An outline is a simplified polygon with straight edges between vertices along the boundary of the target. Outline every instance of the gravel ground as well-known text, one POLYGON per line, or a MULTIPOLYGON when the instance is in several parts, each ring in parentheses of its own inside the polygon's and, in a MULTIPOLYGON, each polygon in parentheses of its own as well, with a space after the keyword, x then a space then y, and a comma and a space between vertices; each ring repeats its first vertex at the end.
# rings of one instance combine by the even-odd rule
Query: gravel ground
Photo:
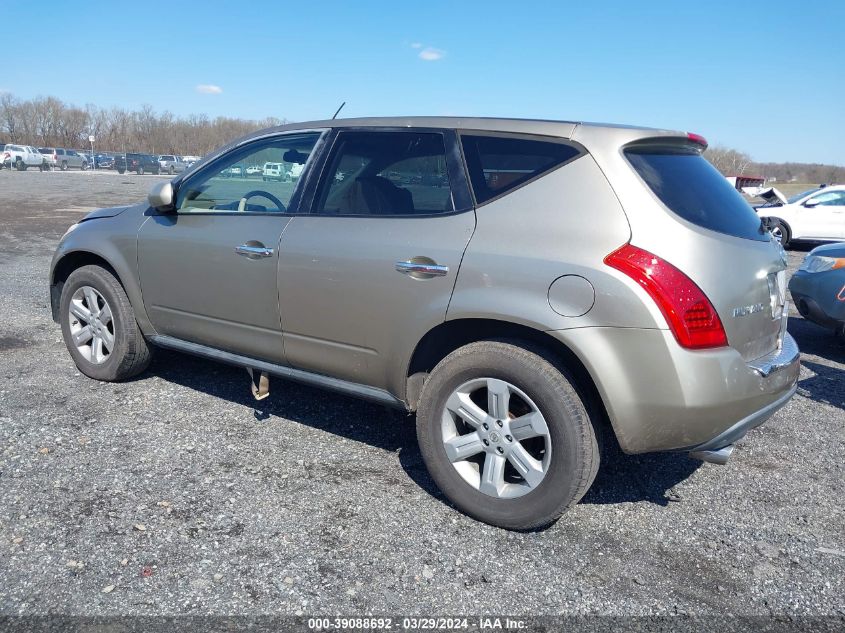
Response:
MULTIPOLYGON (((804 352, 799 392, 790 404, 742 442, 728 466, 703 465, 679 454, 627 456, 611 451, 587 497, 549 530, 515 534, 477 523, 446 505, 428 477, 415 444, 413 419, 371 404, 274 379, 272 396, 261 404, 251 400, 244 371, 169 352, 159 352, 147 373, 122 385, 95 382, 77 372, 49 315, 46 276, 52 251, 64 229, 91 208, 138 200, 157 178, 111 173, 12 172, 0 170, 0 293, 3 311, 0 339, 0 615, 63 613, 95 615, 168 614, 568 614, 653 615, 658 614, 845 615, 845 526, 842 473, 845 412, 845 348, 830 333, 793 315, 789 328, 804 352)), ((792 251, 790 271, 806 252, 792 251)))

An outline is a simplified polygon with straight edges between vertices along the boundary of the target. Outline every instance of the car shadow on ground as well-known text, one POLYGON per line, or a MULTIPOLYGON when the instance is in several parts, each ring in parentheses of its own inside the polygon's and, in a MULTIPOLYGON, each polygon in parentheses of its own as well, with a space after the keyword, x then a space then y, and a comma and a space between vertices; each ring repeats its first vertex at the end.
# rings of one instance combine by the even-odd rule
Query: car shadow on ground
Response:
MULTIPOLYGON (((831 329, 821 327, 799 316, 791 315, 789 319, 788 330, 796 341, 803 356, 812 355, 841 364, 845 364, 845 341, 837 337, 831 329)), ((802 361, 804 365, 808 363, 802 361)))
POLYGON ((802 366, 814 373, 814 376, 799 379, 799 391, 813 400, 826 403, 841 409, 845 409, 845 375, 842 370, 820 362, 808 360, 808 356, 813 356, 842 365, 845 364, 845 342, 834 335, 831 331, 816 325, 800 317, 790 317, 788 328, 790 333, 795 339, 802 353, 802 366))
MULTIPOLYGON (((172 351, 157 349, 150 369, 135 380, 145 380, 152 376, 250 408, 257 423, 266 423, 275 417, 290 420, 352 441, 364 443, 383 450, 397 453, 400 465, 419 487, 438 500, 447 502, 428 474, 417 445, 414 416, 394 409, 278 378, 271 378, 271 395, 263 401, 255 401, 249 390, 249 377, 243 369, 172 351)), ((612 434, 609 439, 603 438, 602 463, 594 484, 582 502, 590 504, 608 504, 643 501, 664 505, 679 498, 671 489, 692 474, 702 464, 683 453, 666 453, 632 456, 622 453, 612 434)))

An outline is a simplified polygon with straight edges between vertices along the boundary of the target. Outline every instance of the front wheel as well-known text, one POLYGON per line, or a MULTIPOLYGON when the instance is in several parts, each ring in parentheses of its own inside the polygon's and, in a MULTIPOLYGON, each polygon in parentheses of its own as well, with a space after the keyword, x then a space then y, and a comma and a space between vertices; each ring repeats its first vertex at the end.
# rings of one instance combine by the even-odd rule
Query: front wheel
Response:
POLYGON ((785 249, 790 245, 791 237, 789 228, 785 223, 780 220, 775 220, 772 225, 770 231, 775 240, 779 242, 785 249))
POLYGON ((88 164, 87 162, 83 162, 81 166, 81 170, 84 171, 88 169, 88 164))
POLYGON ((139 166, 137 170, 137 174, 140 176, 145 174, 143 166, 139 166))
POLYGON ((598 445, 589 414, 567 374, 541 350, 506 341, 483 341, 464 346, 449 355, 437 365, 424 385, 417 414, 417 432, 421 453, 431 476, 452 503, 470 516, 495 526, 520 530, 540 528, 553 522, 567 509, 583 497, 595 478, 599 461, 598 445))
POLYGON ((67 347, 76 365, 82 373, 92 378, 105 381, 119 381, 140 373, 148 366, 150 359, 150 350, 136 322, 133 309, 121 284, 110 271, 98 266, 91 265, 81 267, 71 274, 62 289, 60 308, 62 334, 67 347))
POLYGON ((68 169, 68 163, 65 161, 63 161, 60 167, 61 171, 67 171, 68 169))

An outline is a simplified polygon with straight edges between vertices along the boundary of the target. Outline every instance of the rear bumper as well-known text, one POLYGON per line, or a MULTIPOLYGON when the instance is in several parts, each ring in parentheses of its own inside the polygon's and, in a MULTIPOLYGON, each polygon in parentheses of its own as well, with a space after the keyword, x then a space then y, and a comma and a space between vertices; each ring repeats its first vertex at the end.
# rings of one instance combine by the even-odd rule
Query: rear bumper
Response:
POLYGON ((596 384, 621 447, 627 454, 657 451, 701 451, 726 447, 769 418, 795 394, 800 367, 800 354, 794 340, 787 332, 781 350, 749 363, 734 349, 688 350, 681 348, 668 330, 624 328, 581 328, 550 333, 570 348, 582 361, 596 384))
POLYGON ((734 444, 743 437, 751 430, 763 424, 777 411, 788 403, 797 390, 797 383, 789 391, 772 403, 747 416, 713 438, 697 446, 686 449, 691 452, 716 451, 734 444))

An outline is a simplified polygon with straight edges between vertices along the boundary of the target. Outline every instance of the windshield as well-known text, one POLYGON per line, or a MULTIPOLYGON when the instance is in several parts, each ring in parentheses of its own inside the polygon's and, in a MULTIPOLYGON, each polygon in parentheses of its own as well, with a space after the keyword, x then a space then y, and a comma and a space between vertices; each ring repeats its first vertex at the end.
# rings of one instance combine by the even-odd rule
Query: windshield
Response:
POLYGON ((795 195, 787 199, 789 204, 794 204, 796 203, 805 197, 823 189, 820 187, 809 190, 803 192, 795 195))

